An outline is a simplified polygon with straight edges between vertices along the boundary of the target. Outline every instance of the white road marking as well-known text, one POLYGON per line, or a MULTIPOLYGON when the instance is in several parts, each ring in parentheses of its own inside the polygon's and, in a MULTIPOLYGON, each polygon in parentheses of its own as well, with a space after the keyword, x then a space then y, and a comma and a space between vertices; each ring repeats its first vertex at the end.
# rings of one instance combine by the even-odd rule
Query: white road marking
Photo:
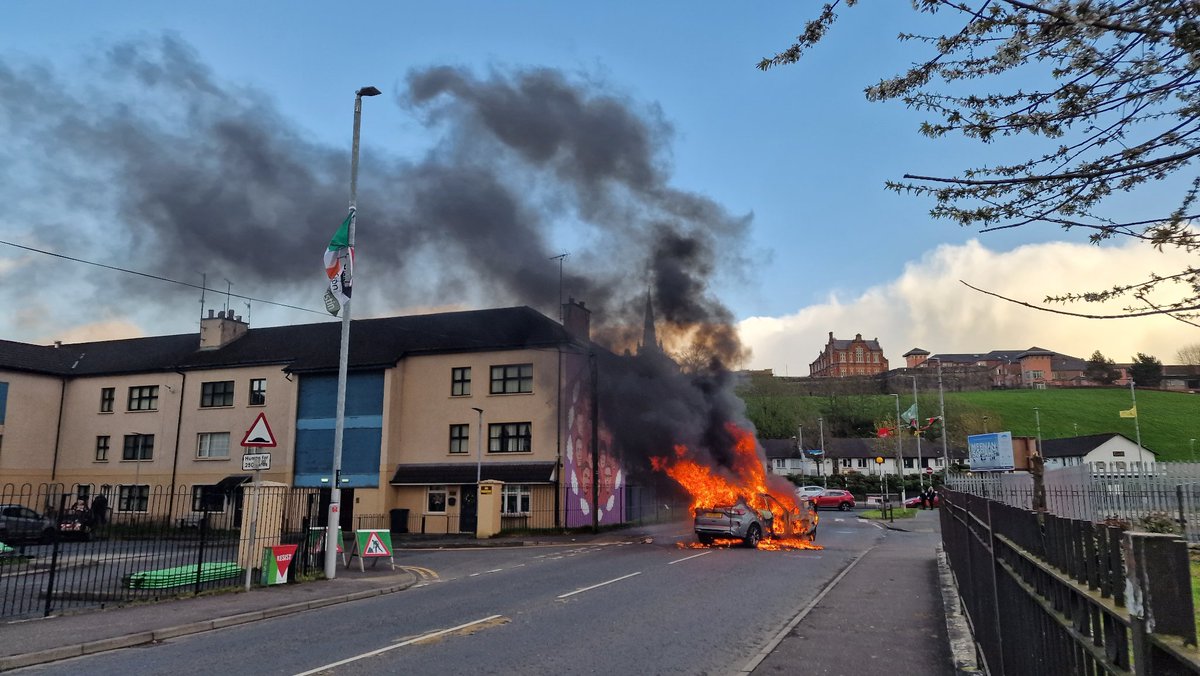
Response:
POLYGON ((680 562, 692 559, 712 553, 712 550, 708 550, 697 554, 673 561, 670 562, 666 565, 673 565, 680 562))
POLYGON ((562 599, 610 584, 642 574, 640 571, 594 585, 576 590, 565 594, 560 595, 555 598, 562 599))
POLYGON ((303 672, 298 673, 294 676, 309 676, 320 672, 384 653, 389 651, 440 636, 458 631, 472 626, 500 619, 502 615, 493 615, 484 618, 450 628, 433 632, 382 648, 364 653, 303 672))

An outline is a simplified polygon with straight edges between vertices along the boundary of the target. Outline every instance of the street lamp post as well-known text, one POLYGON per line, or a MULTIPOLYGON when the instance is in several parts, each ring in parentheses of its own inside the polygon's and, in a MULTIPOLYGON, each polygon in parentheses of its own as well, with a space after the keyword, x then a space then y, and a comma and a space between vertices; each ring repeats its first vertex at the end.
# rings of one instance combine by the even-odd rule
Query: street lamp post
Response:
POLYGON ((950 460, 948 452, 947 438, 948 432, 947 422, 945 412, 943 383, 942 378, 942 361, 939 356, 937 359, 938 367, 937 371, 938 379, 939 400, 941 421, 941 429, 942 445, 944 469, 943 482, 948 478, 950 469, 950 460))
POLYGON ((989 432, 988 425, 989 416, 985 415, 983 417, 983 431, 985 434, 989 432))
POLYGON ((902 452, 902 438, 900 432, 901 423, 900 410, 900 395, 894 393, 890 395, 895 398, 896 416, 896 465, 902 502, 906 500, 906 492, 903 475, 902 452))
MULTIPOLYGON (((351 302, 348 297, 343 305, 340 343, 331 493, 327 517, 327 528, 324 557, 324 573, 327 579, 335 579, 336 573, 341 492, 341 469, 344 433, 344 418, 347 382, 349 339, 351 310, 351 302)), ((362 97, 380 95, 380 91, 371 85, 355 91, 350 182, 349 219, 347 246, 352 250, 355 241, 357 180, 359 156, 359 145, 362 97)))
POLYGON ((921 429, 918 404, 917 376, 912 374, 913 385, 914 407, 914 418, 917 427, 916 434, 916 446, 917 458, 916 462, 918 474, 919 484, 922 492, 924 492, 923 470, 921 452, 921 429))
POLYGON ((482 427, 483 409, 476 407, 472 407, 472 410, 476 411, 478 415, 477 430, 477 475, 476 479, 477 491, 481 480, 482 438, 482 427))
POLYGON ((1034 407, 1037 436, 1037 452, 1040 457, 1042 454, 1042 438, 1040 424, 1040 413, 1038 407, 1034 407))
MULTIPOLYGON (((826 456, 825 450, 823 430, 823 418, 818 416, 820 450, 821 452, 818 464, 819 472, 820 474, 820 468, 824 461, 826 456)), ((827 487, 827 475, 822 476, 824 486, 827 487)))
POLYGON ((1190 441, 1190 451, 1191 461, 1194 462, 1196 461, 1195 454, 1195 443, 1196 439, 1192 438, 1190 441))

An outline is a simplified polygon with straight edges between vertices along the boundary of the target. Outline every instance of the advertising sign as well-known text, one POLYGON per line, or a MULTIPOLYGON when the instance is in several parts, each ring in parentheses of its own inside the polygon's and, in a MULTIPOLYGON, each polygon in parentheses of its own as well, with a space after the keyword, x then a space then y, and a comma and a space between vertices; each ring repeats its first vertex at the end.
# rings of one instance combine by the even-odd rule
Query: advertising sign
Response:
POLYGON ((1011 431, 967 436, 971 472, 1010 471, 1014 469, 1014 460, 1011 431))

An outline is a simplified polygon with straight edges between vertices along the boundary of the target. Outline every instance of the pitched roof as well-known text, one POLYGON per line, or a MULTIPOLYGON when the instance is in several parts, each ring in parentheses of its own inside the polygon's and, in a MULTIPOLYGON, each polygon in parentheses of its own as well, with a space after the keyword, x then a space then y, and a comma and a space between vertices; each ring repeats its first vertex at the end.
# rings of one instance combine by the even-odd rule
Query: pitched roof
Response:
MULTIPOLYGON (((1118 433, 1103 433, 1098 434, 1043 440, 1041 446, 1043 457, 1048 458, 1082 457, 1115 437, 1120 437, 1129 442, 1134 443, 1130 438, 1118 433)), ((1142 445, 1143 450, 1152 453, 1154 452, 1142 445)))
POLYGON ((790 439, 760 439, 760 442, 764 449, 767 459, 790 458, 797 458, 801 457, 795 438, 790 439))
MULTIPOLYGON (((243 336, 221 348, 201 351, 199 333, 70 344, 54 347, 0 341, 0 368, 32 371, 61 376, 154 372, 168 370, 195 370, 264 364, 282 364, 291 372, 326 371, 338 368, 341 322, 321 323, 248 329, 243 336)), ((386 368, 409 354, 515 349, 572 342, 571 336, 561 325, 529 307, 505 308, 373 319, 352 320, 348 361, 350 369, 386 368)))
POLYGON ((927 355, 931 354, 929 352, 920 348, 913 348, 901 356, 903 357, 914 356, 927 355))

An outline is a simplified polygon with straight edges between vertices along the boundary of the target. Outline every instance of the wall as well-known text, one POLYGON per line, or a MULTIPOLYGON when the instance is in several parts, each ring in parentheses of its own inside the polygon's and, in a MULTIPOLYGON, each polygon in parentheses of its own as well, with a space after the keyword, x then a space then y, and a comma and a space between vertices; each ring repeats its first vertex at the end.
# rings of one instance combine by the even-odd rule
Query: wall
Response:
POLYGON ((58 378, 29 374, 13 371, 0 371, 0 382, 8 382, 4 420, 0 424, 0 483, 37 484, 49 481, 54 452, 62 383, 58 378))

